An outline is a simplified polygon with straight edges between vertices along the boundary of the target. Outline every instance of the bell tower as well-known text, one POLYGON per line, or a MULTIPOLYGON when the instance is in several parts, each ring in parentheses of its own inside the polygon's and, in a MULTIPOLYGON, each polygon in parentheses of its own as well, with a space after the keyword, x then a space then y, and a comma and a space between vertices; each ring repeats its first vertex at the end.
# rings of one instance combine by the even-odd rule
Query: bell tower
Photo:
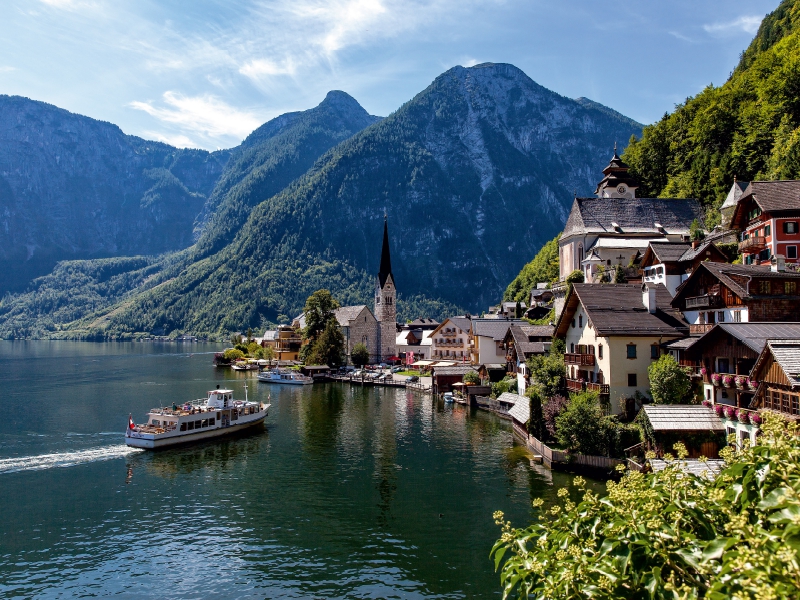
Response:
POLYGON ((617 147, 615 142, 614 149, 614 154, 608 166, 603 171, 604 177, 598 184, 595 194, 600 198, 626 198, 631 199, 636 197, 636 191, 638 184, 634 178, 628 173, 629 169, 628 165, 622 161, 617 152, 617 147))
POLYGON ((382 362, 390 357, 396 355, 396 290, 391 268, 391 262, 387 218, 385 214, 380 267, 376 282, 374 302, 374 313, 378 323, 378 360, 382 362))

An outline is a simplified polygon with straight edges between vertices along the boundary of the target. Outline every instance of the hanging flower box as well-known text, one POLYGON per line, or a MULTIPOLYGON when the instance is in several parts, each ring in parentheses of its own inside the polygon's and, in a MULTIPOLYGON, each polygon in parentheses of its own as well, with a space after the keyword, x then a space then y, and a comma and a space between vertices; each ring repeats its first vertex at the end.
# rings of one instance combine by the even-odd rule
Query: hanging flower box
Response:
POLYGON ((738 376, 735 378, 735 382, 737 389, 743 390, 746 386, 747 378, 744 376, 738 376))
POLYGON ((722 378, 722 382, 724 386, 729 388, 733 386, 734 384, 734 377, 731 375, 724 375, 722 378))
POLYGON ((718 417, 722 417, 724 413, 724 406, 719 404, 715 404, 713 408, 718 417))
POLYGON ((701 367, 700 370, 700 374, 704 376, 707 375, 707 370, 705 367, 701 367))
POLYGON ((720 386, 722 382, 722 376, 717 373, 713 373, 711 376, 711 381, 714 386, 720 386))
POLYGON ((727 419, 732 420, 736 420, 737 418, 737 411, 734 407, 730 406, 726 406, 724 410, 724 414, 727 419))
POLYGON ((712 407, 712 404, 710 400, 703 400, 702 403, 703 406, 708 407, 712 407))
POLYGON ((755 425, 760 425, 762 422, 762 418, 760 414, 758 413, 751 413, 749 417, 751 423, 755 425))
POLYGON ((758 386, 758 382, 752 379, 748 379, 748 387, 752 390, 756 390, 758 386))
POLYGON ((740 409, 736 411, 736 417, 738 421, 744 424, 748 424, 750 422, 749 413, 744 410, 740 409))

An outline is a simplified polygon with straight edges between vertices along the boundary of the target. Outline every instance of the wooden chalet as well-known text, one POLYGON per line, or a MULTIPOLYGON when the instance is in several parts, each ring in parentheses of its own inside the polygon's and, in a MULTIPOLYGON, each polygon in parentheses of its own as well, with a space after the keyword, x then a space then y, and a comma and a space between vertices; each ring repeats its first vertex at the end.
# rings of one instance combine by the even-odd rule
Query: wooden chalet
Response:
POLYGON ((800 273, 783 269, 779 263, 771 266, 744 265, 701 262, 686 281, 678 289, 671 306, 681 311, 690 325, 690 333, 698 335, 710 331, 716 323, 741 322, 800 322, 800 273))
POLYGON ((758 387, 751 408, 772 410, 792 419, 800 419, 800 340, 768 340, 753 369, 752 374, 754 380, 758 382, 758 387))
POLYGON ((706 261, 726 263, 728 258, 711 240, 699 242, 685 243, 651 242, 645 251, 640 262, 640 267, 642 271, 643 282, 655 284, 664 283, 671 295, 675 295, 678 288, 697 267, 699 263, 706 261))

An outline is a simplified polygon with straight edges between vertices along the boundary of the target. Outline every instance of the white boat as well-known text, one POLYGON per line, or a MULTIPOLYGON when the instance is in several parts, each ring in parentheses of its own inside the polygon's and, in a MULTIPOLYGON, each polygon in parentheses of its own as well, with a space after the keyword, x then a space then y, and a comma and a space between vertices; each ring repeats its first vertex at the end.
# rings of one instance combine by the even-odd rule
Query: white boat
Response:
POLYGON ((243 371, 258 370, 259 366, 258 361, 241 361, 234 363, 231 367, 232 369, 238 371, 243 371))
POLYGON ((302 374, 296 371, 274 369, 272 370, 259 373, 257 377, 259 381, 271 383, 294 385, 306 385, 313 384, 313 378, 302 374))
POLYGON ((217 389, 207 392, 207 398, 185 403, 180 406, 165 407, 150 409, 146 423, 137 425, 130 416, 125 435, 125 441, 128 446, 147 449, 156 449, 186 443, 204 440, 241 431, 264 422, 271 405, 259 402, 235 400, 231 389, 217 389))
POLYGON ((454 401, 454 396, 452 392, 445 392, 443 395, 444 402, 447 403, 453 403, 454 401))

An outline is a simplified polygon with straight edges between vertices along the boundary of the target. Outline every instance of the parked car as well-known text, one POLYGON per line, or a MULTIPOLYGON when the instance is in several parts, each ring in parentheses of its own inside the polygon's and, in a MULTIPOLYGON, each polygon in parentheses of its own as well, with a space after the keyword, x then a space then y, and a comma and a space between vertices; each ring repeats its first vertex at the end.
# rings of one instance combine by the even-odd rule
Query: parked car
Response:
POLYGON ((397 367, 393 367, 391 370, 392 373, 397 373, 403 370, 404 368, 401 366, 395 366, 397 367))
POLYGON ((419 381, 419 377, 415 375, 408 377, 406 381, 409 382, 417 382, 419 381))

